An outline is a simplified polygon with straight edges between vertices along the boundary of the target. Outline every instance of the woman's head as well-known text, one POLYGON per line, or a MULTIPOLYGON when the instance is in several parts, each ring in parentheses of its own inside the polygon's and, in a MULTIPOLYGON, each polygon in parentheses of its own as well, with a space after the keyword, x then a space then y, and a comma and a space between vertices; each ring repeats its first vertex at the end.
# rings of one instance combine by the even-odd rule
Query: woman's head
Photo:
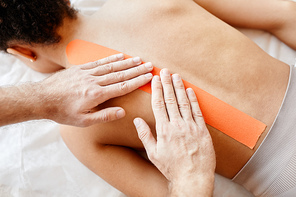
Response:
POLYGON ((27 44, 42 44, 47 45, 60 42, 61 37, 57 33, 56 29, 63 24, 63 19, 67 17, 68 18, 72 19, 76 18, 76 11, 67 4, 70 3, 66 0, 0 0, 0 50, 5 50, 11 46, 16 43, 27 44))

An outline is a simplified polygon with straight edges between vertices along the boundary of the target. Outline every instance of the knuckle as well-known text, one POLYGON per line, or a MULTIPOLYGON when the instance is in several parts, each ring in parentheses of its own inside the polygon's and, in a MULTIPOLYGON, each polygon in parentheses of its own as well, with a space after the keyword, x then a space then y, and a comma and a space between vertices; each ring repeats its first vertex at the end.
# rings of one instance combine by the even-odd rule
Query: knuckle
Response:
POLYGON ((176 99, 172 97, 166 97, 165 99, 165 103, 168 104, 175 104, 176 103, 176 99))
POLYGON ((108 75, 104 75, 99 77, 98 78, 96 82, 97 84, 101 84, 105 82, 109 81, 109 79, 108 75))
POLYGON ((97 60, 99 61, 96 61, 93 63, 95 67, 97 67, 101 65, 101 60, 97 60))
POLYGON ((87 99, 94 98, 98 97, 98 94, 101 92, 95 89, 88 88, 84 90, 82 94, 83 94, 83 97, 87 99))
POLYGON ((158 99, 157 99, 153 101, 153 108, 158 109, 164 108, 165 106, 164 102, 162 100, 158 99))
POLYGON ((108 73, 110 73, 114 71, 114 64, 112 63, 105 65, 104 68, 108 73))
POLYGON ((148 137, 148 132, 146 132, 144 128, 140 127, 138 129, 138 137, 139 137, 141 141, 146 141, 146 140, 148 137))
POLYGON ((161 80, 164 85, 171 85, 172 83, 171 77, 165 76, 166 77, 162 77, 161 80))
POLYGON ((161 90, 162 92, 163 88, 162 85, 159 83, 155 83, 157 84, 153 87, 158 91, 161 90))
POLYGON ((115 74, 115 78, 119 81, 123 81, 126 77, 126 73, 124 72, 119 72, 115 74))
POLYGON ((101 88, 97 88, 96 90, 93 90, 92 97, 95 98, 103 98, 103 93, 101 88))
POLYGON ((88 89, 84 91, 84 96, 87 98, 91 97, 90 98, 94 97, 94 95, 95 95, 93 90, 90 90, 88 89))
POLYGON ((121 61, 120 64, 124 67, 125 67, 129 66, 131 61, 129 59, 127 60, 121 61))
POLYGON ((129 76, 131 76, 135 77, 136 76, 140 78, 141 81, 142 79, 142 82, 145 78, 145 76, 143 75, 139 75, 143 72, 141 72, 141 68, 137 67, 132 68, 130 71, 128 71, 129 76))
POLYGON ((177 81, 176 83, 175 81, 174 88, 177 89, 184 89, 184 85, 183 85, 182 81, 177 81))
POLYGON ((80 95, 83 97, 88 97, 90 91, 89 88, 86 88, 82 90, 77 92, 79 96, 80 95))
MULTIPOLYGON (((89 76, 84 76, 84 78, 88 84, 96 83, 96 81, 95 77, 89 76)), ((82 75, 81 77, 83 77, 82 75)))
POLYGON ((96 99, 99 99, 95 101, 98 102, 100 104, 109 99, 110 99, 110 96, 112 92, 105 87, 99 87, 97 91, 97 92, 96 96, 97 95, 96 99))
POLYGON ((135 67, 136 74, 137 73, 142 73, 145 67, 146 66, 143 65, 135 67))
POLYGON ((203 118, 202 112, 199 110, 191 112, 194 114, 192 115, 199 118, 203 118))
POLYGON ((119 90, 124 91, 128 91, 129 90, 129 86, 127 82, 121 82, 119 85, 119 90))
POLYGON ((105 62, 108 63, 112 62, 112 60, 110 56, 105 58, 105 62))
POLYGON ((180 102, 182 103, 178 103, 179 107, 179 109, 184 109, 186 110, 190 109, 190 104, 186 102, 180 102))
POLYGON ((133 58, 129 58, 127 61, 127 64, 131 66, 134 66, 135 65, 135 61, 134 63, 133 58))
POLYGON ((113 63, 114 65, 113 72, 121 70, 123 70, 125 67, 126 69, 127 63, 128 65, 127 60, 122 60, 124 61, 118 61, 113 63))
POLYGON ((101 116, 101 121, 104 122, 109 122, 111 119, 110 115, 105 112, 103 112, 101 116))
POLYGON ((117 60, 117 56, 115 55, 113 55, 108 58, 110 58, 110 62, 111 60, 112 62, 117 60))

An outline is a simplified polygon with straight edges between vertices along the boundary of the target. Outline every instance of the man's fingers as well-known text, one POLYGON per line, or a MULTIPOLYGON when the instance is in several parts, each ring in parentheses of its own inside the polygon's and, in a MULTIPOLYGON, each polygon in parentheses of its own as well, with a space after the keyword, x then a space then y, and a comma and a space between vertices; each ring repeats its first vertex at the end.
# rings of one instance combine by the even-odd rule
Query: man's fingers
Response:
POLYGON ((136 128, 138 135, 139 138, 142 142, 149 158, 152 162, 155 154, 156 148, 156 141, 153 135, 152 134, 150 129, 146 122, 142 119, 141 118, 138 118, 134 119, 134 124, 136 128))
POLYGON ((122 82, 106 86, 102 87, 104 92, 103 96, 106 97, 102 100, 107 100, 112 98, 124 95, 133 91, 142 86, 146 84, 152 79, 152 74, 150 73, 146 73, 148 74, 138 76, 138 77, 122 82))
POLYGON ((168 114, 170 120, 176 120, 180 118, 181 117, 179 111, 177 104, 177 101, 175 95, 174 89, 172 84, 172 80, 169 72, 168 69, 162 69, 160 73, 161 80, 163 88, 164 99, 166 106, 168 114))
POLYGON ((118 54, 107 57, 94 62, 91 62, 80 66, 80 68, 84 70, 96 68, 96 67, 107 64, 121 60, 125 59, 124 58, 124 56, 121 52, 121 54, 118 54))
POLYGON ((123 118, 125 116, 125 112, 122 108, 118 107, 111 107, 109 108, 103 109, 99 111, 86 114, 84 116, 83 126, 89 126, 98 123, 104 123, 109 122, 123 118))
POLYGON ((174 74, 173 76, 172 74, 173 83, 175 91, 176 97, 177 97, 177 101, 179 109, 180 112, 184 120, 191 120, 193 119, 192 116, 191 108, 188 97, 187 96, 184 85, 181 78, 178 74, 174 74))
POLYGON ((99 76, 107 74, 114 72, 125 70, 139 65, 143 62, 142 61, 139 57, 134 57, 136 58, 130 58, 125 60, 113 62, 108 64, 105 64, 101 66, 99 66, 90 70, 90 74, 94 75, 95 76, 99 76))
POLYGON ((149 72, 152 71, 153 67, 151 63, 144 63, 146 64, 139 65, 139 66, 122 71, 110 73, 103 76, 97 77, 97 81, 99 85, 103 86, 120 82, 134 78, 138 76, 149 72))
POLYGON ((152 82, 152 98, 151 103, 152 101, 152 107, 155 119, 155 120, 160 122, 161 124, 169 120, 168 117, 164 100, 163 95, 163 91, 159 76, 154 76, 152 82))
POLYGON ((186 91, 191 105, 192 111, 192 115, 194 119, 194 120, 200 127, 205 126, 205 124, 203 116, 199 106, 197 98, 194 91, 190 88, 189 87, 186 91))

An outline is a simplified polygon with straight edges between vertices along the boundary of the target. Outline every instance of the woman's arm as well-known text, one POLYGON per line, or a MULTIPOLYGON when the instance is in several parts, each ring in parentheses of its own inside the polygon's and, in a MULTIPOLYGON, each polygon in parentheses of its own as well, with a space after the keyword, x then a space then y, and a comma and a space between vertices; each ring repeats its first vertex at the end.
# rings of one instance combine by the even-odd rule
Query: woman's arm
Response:
POLYGON ((231 25, 237 27, 259 29, 267 31, 275 35, 282 41, 291 47, 291 48, 296 49, 296 39, 294 35, 296 35, 296 3, 291 1, 285 0, 217 0, 193 0, 198 4, 211 13, 222 20, 231 25))

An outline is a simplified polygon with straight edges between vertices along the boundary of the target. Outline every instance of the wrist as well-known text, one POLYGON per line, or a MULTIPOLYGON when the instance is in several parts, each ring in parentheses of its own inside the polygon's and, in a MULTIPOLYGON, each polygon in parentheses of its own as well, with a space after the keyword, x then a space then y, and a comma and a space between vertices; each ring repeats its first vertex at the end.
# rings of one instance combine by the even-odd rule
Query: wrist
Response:
POLYGON ((176 180, 172 180, 169 184, 169 195, 170 197, 197 196, 203 197, 212 196, 214 187, 214 182, 215 178, 214 177, 214 173, 210 173, 208 174, 192 176, 183 176, 183 177, 176 180))

